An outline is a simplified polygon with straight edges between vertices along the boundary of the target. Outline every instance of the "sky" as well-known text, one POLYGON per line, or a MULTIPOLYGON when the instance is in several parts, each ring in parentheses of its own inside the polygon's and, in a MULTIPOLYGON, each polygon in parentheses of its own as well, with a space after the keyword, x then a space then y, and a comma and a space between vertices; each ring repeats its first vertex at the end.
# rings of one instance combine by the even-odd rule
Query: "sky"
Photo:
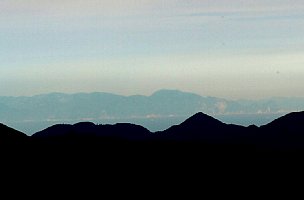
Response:
POLYGON ((0 0, 0 96, 29 96, 43 93, 58 92, 72 93, 83 92, 108 92, 125 95, 143 94, 149 95, 157 90, 165 88, 193 92, 205 96, 213 96, 231 99, 256 99, 277 96, 304 96, 304 4, 302 0, 12 0, 0 0))

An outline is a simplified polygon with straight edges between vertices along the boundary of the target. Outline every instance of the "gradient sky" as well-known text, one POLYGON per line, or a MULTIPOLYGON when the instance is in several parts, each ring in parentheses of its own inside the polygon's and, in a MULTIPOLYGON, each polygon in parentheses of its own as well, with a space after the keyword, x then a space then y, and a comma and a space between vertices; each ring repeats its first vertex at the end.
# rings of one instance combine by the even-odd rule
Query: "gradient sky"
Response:
POLYGON ((254 99, 275 96, 304 96, 304 0, 105 0, 0 0, 0 96, 12 95, 16 96, 55 92, 65 92, 69 93, 101 91, 127 95, 138 94, 148 95, 161 88, 176 89, 193 92, 206 96, 215 96, 235 99, 240 98, 254 99))

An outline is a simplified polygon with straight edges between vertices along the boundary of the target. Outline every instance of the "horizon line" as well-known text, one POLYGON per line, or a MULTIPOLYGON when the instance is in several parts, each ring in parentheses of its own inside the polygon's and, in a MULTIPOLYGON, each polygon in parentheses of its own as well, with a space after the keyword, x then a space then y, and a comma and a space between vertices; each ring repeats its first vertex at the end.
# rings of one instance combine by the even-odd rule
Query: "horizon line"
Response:
POLYGON ((278 98, 285 98, 283 99, 289 98, 293 98, 304 99, 304 97, 300 96, 276 96, 262 97, 254 99, 246 98, 233 98, 216 96, 204 95, 199 94, 195 92, 187 91, 178 89, 174 89, 165 88, 161 89, 158 89, 148 95, 134 93, 136 94, 127 95, 119 93, 106 91, 95 91, 87 92, 83 91, 75 92, 61 92, 57 91, 51 92, 39 93, 31 95, 0 95, 0 97, 19 98, 26 97, 30 98, 33 97, 49 95, 56 94, 68 95, 87 94, 87 95, 94 94, 108 94, 118 96, 128 97, 141 96, 146 97, 150 97, 157 93, 158 92, 164 91, 185 93, 195 95, 202 97, 206 97, 217 98, 232 101, 239 101, 248 100, 253 101, 268 100, 278 98))

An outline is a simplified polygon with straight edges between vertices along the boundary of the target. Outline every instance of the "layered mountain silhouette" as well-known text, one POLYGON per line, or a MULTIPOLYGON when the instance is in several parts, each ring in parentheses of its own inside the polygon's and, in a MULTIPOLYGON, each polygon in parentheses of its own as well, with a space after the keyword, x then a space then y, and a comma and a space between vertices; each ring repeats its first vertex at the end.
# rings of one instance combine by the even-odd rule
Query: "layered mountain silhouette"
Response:
POLYGON ((113 125, 99 125, 89 122, 83 122, 72 125, 67 124, 55 125, 32 135, 28 136, 4 125, 0 123, 0 142, 2 146, 13 144, 22 144, 30 146, 41 145, 56 145, 76 147, 93 145, 97 148, 99 145, 116 144, 156 144, 163 143, 161 144, 173 143, 177 144, 190 143, 200 146, 205 146, 212 147, 212 145, 236 146, 241 145, 244 147, 249 147, 254 149, 289 150, 304 150, 304 112, 291 113, 279 118, 268 124, 260 127, 254 125, 247 127, 224 123, 210 116, 200 112, 194 115, 178 125, 173 126, 166 130, 153 133, 141 126, 127 123, 121 123, 113 125))
POLYGON ((280 178, 283 174, 293 172, 297 175, 302 169, 296 170, 294 166, 300 166, 304 153, 304 112, 290 113, 264 126, 259 127, 252 125, 247 127, 224 123, 206 114, 199 112, 189 118, 180 124, 163 131, 153 132, 139 125, 122 123, 112 125, 83 122, 75 124, 58 124, 29 136, 4 125, 0 124, 0 144, 1 166, 7 166, 16 175, 29 174, 31 180, 33 175, 40 177, 43 181, 55 178, 57 182, 68 175, 70 180, 79 180, 80 176, 87 177, 97 177, 97 181, 112 180, 117 184, 117 180, 124 178, 129 181, 137 177, 147 180, 163 180, 163 177, 167 177, 171 180, 180 180, 186 177, 197 177, 209 184, 211 180, 217 182, 224 179, 230 180, 250 174, 247 183, 255 178, 259 179, 272 173, 280 178), (285 168, 286 164, 291 168, 285 168), (264 166, 270 166, 269 170, 264 166))
POLYGON ((81 121, 88 121, 110 123, 124 121, 131 123, 140 124, 153 131, 166 129, 174 124, 178 124, 194 113, 202 112, 227 122, 248 125, 249 121, 255 120, 255 124, 261 125, 290 112, 304 110, 304 98, 275 98, 260 100, 229 100, 221 98, 203 96, 192 93, 175 90, 159 90, 149 96, 137 95, 129 96, 125 96, 108 93, 81 93, 71 94, 55 93, 39 95, 28 97, 6 97, 0 96, 0 121, 4 122, 8 125, 15 127, 30 135, 45 127, 60 123, 75 123, 81 121), (250 118, 252 120, 242 120, 242 115, 249 115, 255 114, 259 116, 250 118), (161 121, 155 125, 143 120, 149 120, 150 118, 161 121), (263 118, 263 114, 270 114, 270 119, 264 118, 258 122, 257 117, 263 118), (169 120, 165 125, 159 125, 163 123, 165 118, 169 120), (239 117, 235 120, 230 116, 239 117))
POLYGON ((269 171, 264 169, 267 164, 271 172, 278 168, 280 176, 286 169, 286 165, 292 166, 290 172, 296 171, 294 167, 299 165, 304 154, 304 112, 291 113, 261 127, 253 125, 247 127, 224 123, 206 114, 199 112, 178 125, 173 126, 167 130, 156 132, 152 132, 141 126, 133 124, 121 123, 112 125, 102 124, 96 124, 89 122, 82 122, 75 124, 58 124, 29 136, 4 125, 0 125, 0 144, 1 166, 6 165, 10 170, 15 169, 13 173, 18 175, 23 174, 35 175, 45 180, 55 177, 57 181, 69 174, 71 180, 79 179, 80 175, 84 177, 98 177, 98 181, 107 180, 114 180, 116 185, 118 180, 124 177, 130 180, 139 177, 149 181, 155 178, 162 181, 164 177, 170 177, 170 180, 180 180, 184 177, 199 177, 198 181, 203 179, 208 184, 210 180, 217 181, 229 176, 226 180, 232 180, 245 174, 251 174, 252 178, 248 179, 250 183, 253 177, 261 177, 261 174, 269 175, 269 171))

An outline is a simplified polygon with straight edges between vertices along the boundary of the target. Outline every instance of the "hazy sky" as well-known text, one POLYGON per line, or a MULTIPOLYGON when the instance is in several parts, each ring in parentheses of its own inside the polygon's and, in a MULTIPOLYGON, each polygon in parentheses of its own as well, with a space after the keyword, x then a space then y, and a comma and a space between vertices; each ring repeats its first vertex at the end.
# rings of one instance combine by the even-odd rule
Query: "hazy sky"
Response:
POLYGON ((53 92, 84 92, 103 91, 126 95, 137 94, 148 95, 161 88, 176 89, 193 92, 203 95, 216 96, 228 98, 260 98, 274 96, 304 96, 304 0, 0 0, 0 96, 7 95, 17 96, 53 92))

